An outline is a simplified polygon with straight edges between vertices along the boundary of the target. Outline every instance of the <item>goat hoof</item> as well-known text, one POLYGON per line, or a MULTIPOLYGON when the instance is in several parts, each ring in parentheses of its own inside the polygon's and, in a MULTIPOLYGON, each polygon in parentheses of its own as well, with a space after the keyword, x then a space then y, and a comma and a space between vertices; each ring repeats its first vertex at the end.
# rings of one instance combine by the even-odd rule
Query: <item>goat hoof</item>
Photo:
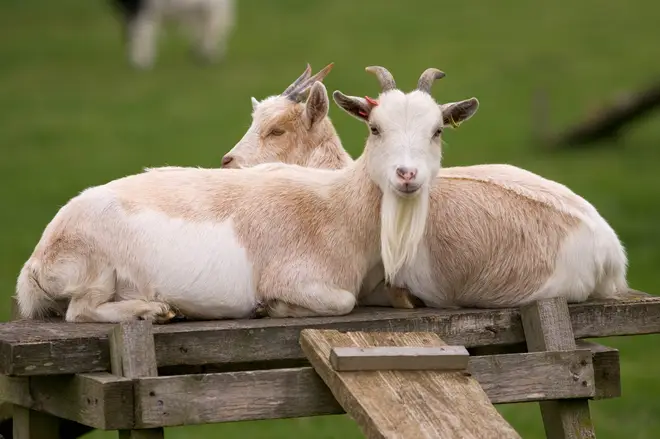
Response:
POLYGON ((259 302, 253 312, 250 318, 255 319, 261 318, 268 317, 268 306, 262 302, 259 302))

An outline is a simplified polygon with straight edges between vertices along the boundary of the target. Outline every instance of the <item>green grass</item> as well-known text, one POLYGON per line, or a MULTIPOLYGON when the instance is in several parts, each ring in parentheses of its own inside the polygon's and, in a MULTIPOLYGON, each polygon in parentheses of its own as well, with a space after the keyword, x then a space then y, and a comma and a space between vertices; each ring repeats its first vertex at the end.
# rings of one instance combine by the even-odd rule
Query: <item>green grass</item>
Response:
MULTIPOLYGON (((520 0, 472 3, 466 2, 355 0, 244 0, 238 6, 239 23, 225 64, 205 69, 190 62, 184 40, 174 31, 164 36, 155 70, 141 73, 126 68, 117 25, 104 1, 3 0, 0 5, 0 200, 4 206, 0 215, 0 289, 3 293, 0 318, 9 318, 8 303, 19 270, 57 209, 83 188, 139 171, 145 166, 172 165, 218 166, 222 156, 240 137, 250 123, 250 96, 261 98, 280 91, 301 72, 308 60, 316 71, 332 60, 336 68, 325 81, 330 91, 338 89, 351 94, 377 94, 377 80, 363 71, 366 65, 379 64, 390 68, 402 89, 412 89, 423 69, 433 66, 443 69, 448 76, 433 87, 436 98, 445 101, 477 96, 482 103, 478 115, 455 132, 447 133, 444 166, 490 162, 510 162, 566 184, 593 202, 617 230, 629 251, 631 286, 651 292, 660 291, 655 268, 660 267, 660 179, 658 175, 660 128, 657 116, 636 124, 619 145, 586 151, 555 154, 541 153, 530 141, 531 93, 540 85, 550 92, 553 127, 564 126, 581 117, 591 106, 645 82, 658 72, 659 4, 651 0, 631 0, 627 2, 579 1, 532 2, 520 0)), ((660 383, 654 367, 660 360, 656 336, 600 340, 621 350, 623 398, 591 403, 598 438, 654 439, 660 426, 660 383)), ((169 429, 168 438, 360 438, 356 425, 345 416, 169 429)), ((500 406, 505 416, 525 438, 543 438, 543 430, 536 404, 500 406)), ((358 155, 366 133, 365 128, 332 105, 331 114, 347 149, 358 155)), ((116 437, 114 433, 92 433, 94 439, 116 437)))

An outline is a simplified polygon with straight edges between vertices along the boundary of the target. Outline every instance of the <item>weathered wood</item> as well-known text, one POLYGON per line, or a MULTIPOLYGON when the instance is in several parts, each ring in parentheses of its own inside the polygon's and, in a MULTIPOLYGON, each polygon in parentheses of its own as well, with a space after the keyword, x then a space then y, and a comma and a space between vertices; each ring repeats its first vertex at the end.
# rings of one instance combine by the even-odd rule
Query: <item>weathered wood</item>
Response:
POLYGON ((0 395, 2 399, 20 406, 37 410, 79 423, 101 429, 112 429, 126 428, 133 425, 133 383, 130 379, 118 377, 105 372, 67 376, 20 378, 0 376, 0 395))
POLYGON ((542 352, 534 353, 490 355, 479 357, 471 357, 468 370, 475 377, 489 397, 492 403, 508 403, 575 398, 590 398, 596 396, 595 380, 591 355, 591 351, 587 349, 577 349, 573 351, 542 352))
MULTIPOLYGON (((557 350, 572 350, 576 348, 576 343, 571 324, 568 306, 564 298, 556 298, 535 302, 521 307, 522 322, 526 336, 528 349, 532 351, 557 350)), ((540 406, 547 439, 580 439, 595 438, 595 433, 592 423, 587 399, 577 400, 569 401, 551 401, 541 402, 540 406)))
POLYGON ((10 318, 11 320, 15 320, 20 319, 20 315, 17 298, 15 296, 11 296, 10 303, 10 318))
POLYGON ((59 430, 59 419, 51 415, 18 406, 14 406, 13 411, 13 439, 60 439, 59 430))
MULTIPOLYGON (((13 405, 5 402, 0 402, 0 438, 9 439, 13 439, 14 435, 13 418, 13 405)), ((74 439, 94 429, 93 428, 76 422, 65 419, 59 419, 59 435, 64 439, 74 439)), ((11 308, 11 320, 19 319, 20 315, 17 298, 12 295, 10 304, 11 308)), ((4 383, 0 383, 0 400, 3 393, 2 387, 9 382, 4 380, 4 383)), ((27 397, 30 398, 29 393, 29 389, 25 381, 21 387, 28 390, 27 397)), ((18 401, 23 401, 24 393, 18 401)), ((10 389, 15 390, 13 386, 10 389)))
POLYGON ((159 425, 172 426, 233 421, 298 417, 344 413, 324 384, 310 367, 303 368, 188 375, 140 379, 136 384, 136 399, 138 410, 136 414, 136 426, 146 428, 159 425))
MULTIPOLYGON (((158 372, 157 368, 155 348, 152 325, 151 321, 131 321, 121 323, 115 326, 110 334, 110 353, 112 372, 115 375, 131 379, 156 376, 158 372)), ((130 429, 119 430, 119 439, 164 439, 164 431, 162 427, 157 427, 146 430, 130 429)), ((139 403, 133 394, 133 413, 139 409, 139 403)))
POLYGON ((593 399, 597 400, 621 397, 620 361, 619 351, 613 348, 595 343, 582 340, 578 340, 576 343, 578 349, 591 349, 592 357, 595 387, 596 393, 593 399))
POLYGON ((339 371, 390 370, 463 370, 468 367, 469 354, 466 348, 461 346, 418 347, 413 346, 388 346, 384 347, 333 347, 330 352, 329 361, 334 370, 339 371))
MULTIPOLYGON (((334 317, 244 320, 184 323, 154 326, 158 366, 194 365, 304 359, 298 340, 300 332, 303 328, 330 329, 349 331, 435 332, 448 343, 472 348, 496 345, 501 346, 522 343, 525 339, 518 309, 480 310, 471 309, 449 310, 420 309, 416 310, 400 310, 376 308, 362 308, 346 316, 334 317)), ((0 373, 7 375, 45 375, 103 371, 111 370, 107 335, 112 326, 104 324, 76 324, 49 322, 40 323, 17 321, 0 324, 0 373)), ((587 338, 660 333, 660 298, 625 302, 606 301, 570 305, 571 320, 576 338, 587 338)))
POLYGON ((111 361, 112 373, 116 375, 128 378, 136 378, 148 376, 156 376, 158 372, 157 369, 155 346, 151 322, 147 321, 133 321, 131 322, 123 322, 115 326, 110 336, 111 356, 111 361))
MULTIPOLYGON (((194 424, 313 416, 343 413, 343 409, 336 402, 324 383, 310 367, 280 369, 214 373, 147 378, 143 378, 136 382, 136 426, 143 428, 159 425, 174 426, 194 424)), ((470 357, 468 370, 480 384, 493 404, 509 403, 594 396, 596 391, 591 366, 591 350, 578 350, 569 352, 548 352, 494 355, 479 357, 470 357)))
POLYGON ((482 438, 484 430, 499 438, 520 438, 513 428, 506 422, 490 402, 477 380, 463 372, 391 370, 383 371, 340 372, 332 369, 328 359, 331 347, 344 346, 370 347, 375 346, 442 346, 446 344, 434 333, 373 333, 355 332, 343 333, 332 330, 312 330, 306 329, 301 332, 301 347, 317 372, 349 415, 354 418, 367 438, 379 439, 410 438, 482 438))

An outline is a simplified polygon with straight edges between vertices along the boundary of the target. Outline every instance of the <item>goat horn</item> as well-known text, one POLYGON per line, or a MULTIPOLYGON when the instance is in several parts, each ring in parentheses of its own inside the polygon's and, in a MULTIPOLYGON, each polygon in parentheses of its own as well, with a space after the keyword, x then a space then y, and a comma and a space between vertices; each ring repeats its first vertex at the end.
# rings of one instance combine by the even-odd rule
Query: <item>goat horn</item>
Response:
POLYGON ((303 73, 289 86, 287 88, 282 94, 283 96, 287 96, 288 95, 296 89, 300 84, 301 83, 309 77, 311 73, 311 67, 309 63, 307 63, 307 66, 303 73))
POLYGON ((417 90, 419 90, 430 94, 431 87, 433 83, 436 79, 440 79, 444 77, 445 73, 435 68, 428 68, 423 72, 418 81, 417 90))
POLYGON ((386 68, 379 66, 370 66, 365 68, 365 71, 376 75, 378 79, 381 86, 381 92, 385 92, 391 90, 396 89, 396 84, 392 75, 386 68))
POLYGON ((309 94, 310 88, 314 83, 318 81, 322 82, 323 80, 333 68, 334 64, 335 63, 331 63, 325 67, 314 75, 305 80, 301 83, 293 90, 289 94, 289 98, 297 102, 301 102, 305 100, 309 94))

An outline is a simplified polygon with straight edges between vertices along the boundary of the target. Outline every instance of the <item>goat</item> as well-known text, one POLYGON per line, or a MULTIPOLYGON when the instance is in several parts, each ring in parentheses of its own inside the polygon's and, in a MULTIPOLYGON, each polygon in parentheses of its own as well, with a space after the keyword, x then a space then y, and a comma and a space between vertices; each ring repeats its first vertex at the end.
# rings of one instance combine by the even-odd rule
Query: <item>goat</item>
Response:
MULTIPOLYGON (((379 104, 334 91, 335 99, 345 103, 343 107, 371 125, 362 156, 340 170, 316 170, 294 166, 270 170, 174 168, 161 172, 144 172, 84 190, 62 207, 45 229, 35 249, 18 274, 16 293, 19 311, 24 318, 39 318, 61 301, 68 301, 65 319, 70 322, 116 322, 140 318, 161 322, 173 317, 173 309, 190 319, 248 318, 262 302, 271 317, 337 315, 349 314, 355 305, 358 291, 367 272, 383 259, 385 272, 390 278, 415 255, 424 231, 428 212, 430 185, 440 167, 443 116, 459 121, 464 113, 444 114, 429 93, 430 82, 445 75, 435 69, 427 69, 419 80, 428 86, 406 94, 395 89, 381 95, 379 104)), ((323 84, 316 80, 309 94, 327 93, 323 84)), ((380 66, 366 69, 382 79, 387 71, 380 66)), ((313 111, 305 116, 315 120, 320 116, 313 111)))
MULTIPOLYGON (((499 164, 442 168, 431 190, 430 213, 424 242, 415 257, 399 271, 395 279, 386 279, 383 265, 377 265, 367 277, 359 300, 362 305, 390 305, 407 308, 415 306, 409 291, 429 306, 448 308, 459 306, 486 307, 518 306, 542 298, 565 297, 571 302, 580 302, 589 298, 624 299, 646 295, 628 289, 626 280, 627 258, 624 248, 613 229, 591 204, 563 185, 512 165, 499 164)), ((315 161, 323 161, 324 148, 318 151, 308 149, 309 140, 298 137, 297 143, 284 143, 286 161, 301 166, 310 166, 312 153, 315 161)), ((268 164, 268 145, 260 145, 258 154, 252 154, 253 142, 240 141, 227 155, 242 157, 242 162, 265 169, 278 168, 278 164, 268 164)), ((447 114, 464 113, 459 119, 466 120, 476 112, 479 104, 475 100, 444 105, 457 107, 447 114)), ((445 125, 457 127, 450 119, 445 118, 445 125)), ((346 101, 334 101, 345 110, 346 101)), ((316 96, 316 101, 329 100, 326 96, 316 96)), ((346 165, 336 162, 333 170, 346 165)), ((259 125, 259 120, 254 118, 253 125, 259 125)), ((332 144, 341 145, 338 138, 332 144)))
POLYGON ((235 0, 110 0, 120 14, 122 22, 124 38, 127 44, 129 61, 134 68, 145 69, 152 67, 156 56, 156 49, 159 29, 165 21, 177 21, 184 25, 192 38, 195 55, 201 60, 208 62, 215 62, 223 59, 226 53, 228 39, 234 27, 236 10, 235 0))
POLYGON ((327 93, 324 89, 305 86, 327 75, 333 67, 332 62, 310 80, 311 68, 309 64, 301 75, 280 94, 267 97, 260 102, 252 96, 252 123, 243 137, 222 159, 222 168, 233 168, 250 167, 256 164, 279 162, 323 169, 338 169, 348 166, 353 160, 343 147, 333 125, 328 116, 329 104, 327 93), (297 91, 301 87, 304 92, 297 91))

